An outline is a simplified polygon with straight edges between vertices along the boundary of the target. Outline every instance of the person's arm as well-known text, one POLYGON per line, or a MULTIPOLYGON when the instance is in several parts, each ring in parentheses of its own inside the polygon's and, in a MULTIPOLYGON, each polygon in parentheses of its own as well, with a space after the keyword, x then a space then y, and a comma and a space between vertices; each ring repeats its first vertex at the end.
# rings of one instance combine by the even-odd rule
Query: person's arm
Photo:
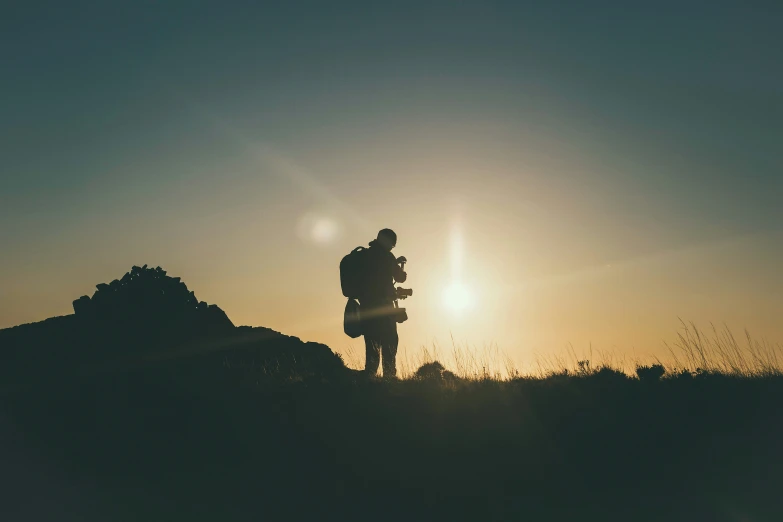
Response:
POLYGON ((407 280, 407 275, 405 271, 398 265, 396 259, 394 261, 394 266, 393 275, 395 282, 399 283, 403 283, 407 280))

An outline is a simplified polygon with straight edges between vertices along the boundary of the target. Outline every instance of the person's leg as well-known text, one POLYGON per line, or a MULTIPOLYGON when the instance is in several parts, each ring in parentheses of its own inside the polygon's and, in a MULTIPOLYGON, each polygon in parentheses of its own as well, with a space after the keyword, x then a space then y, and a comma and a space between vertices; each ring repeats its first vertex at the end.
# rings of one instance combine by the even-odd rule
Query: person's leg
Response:
POLYGON ((365 335, 364 339, 365 341, 366 355, 365 368, 365 372, 371 376, 375 376, 377 373, 380 361, 381 352, 380 343, 377 339, 365 335))
POLYGON ((396 362, 396 358, 398 346, 398 337, 396 325, 396 321, 390 317, 382 344, 382 354, 383 376, 392 378, 397 376, 396 362))
POLYGON ((376 376, 380 362, 381 350, 381 346, 378 323, 373 307, 363 302, 362 309, 362 328, 364 336, 365 348, 365 373, 371 376, 376 376))

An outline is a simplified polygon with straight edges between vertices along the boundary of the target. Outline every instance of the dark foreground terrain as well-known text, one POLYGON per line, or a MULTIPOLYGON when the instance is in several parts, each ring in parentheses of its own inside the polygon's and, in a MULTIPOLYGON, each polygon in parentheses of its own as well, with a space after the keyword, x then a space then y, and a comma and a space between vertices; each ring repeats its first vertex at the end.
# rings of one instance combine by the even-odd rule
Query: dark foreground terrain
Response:
POLYGON ((704 371, 661 376, 663 368, 650 368, 633 378, 609 369, 590 370, 584 363, 578 371, 536 379, 462 381, 430 364, 408 381, 383 381, 349 370, 329 348, 261 328, 235 327, 220 308, 199 301, 179 279, 145 265, 75 301, 74 314, 0 332, 0 522, 59 521, 476 520, 783 521, 783 379, 777 371, 751 378, 704 371))
POLYGON ((320 375, 304 359, 334 360, 319 348, 276 337, 274 341, 244 339, 245 349, 215 351, 90 369, 75 377, 52 370, 16 379, 2 394, 3 496, 0 517, 4 520, 504 520, 689 520, 770 521, 783 519, 783 379, 776 377, 748 379, 709 374, 645 379, 630 378, 609 370, 543 379, 465 382, 439 376, 392 382, 365 379, 336 363, 320 375))

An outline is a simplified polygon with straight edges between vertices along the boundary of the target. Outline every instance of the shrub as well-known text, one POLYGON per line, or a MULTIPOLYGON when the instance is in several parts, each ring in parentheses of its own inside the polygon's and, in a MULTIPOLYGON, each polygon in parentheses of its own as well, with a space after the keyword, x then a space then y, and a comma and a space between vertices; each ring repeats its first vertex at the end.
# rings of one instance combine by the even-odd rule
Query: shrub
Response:
POLYGON ((644 382, 649 382, 658 381, 665 373, 665 368, 660 364, 654 364, 650 366, 637 366, 636 370, 636 374, 639 379, 644 382))
POLYGON ((452 382, 457 379, 455 374, 445 369, 443 365, 437 361, 433 361, 422 365, 414 374, 414 379, 425 380, 448 382, 452 382))

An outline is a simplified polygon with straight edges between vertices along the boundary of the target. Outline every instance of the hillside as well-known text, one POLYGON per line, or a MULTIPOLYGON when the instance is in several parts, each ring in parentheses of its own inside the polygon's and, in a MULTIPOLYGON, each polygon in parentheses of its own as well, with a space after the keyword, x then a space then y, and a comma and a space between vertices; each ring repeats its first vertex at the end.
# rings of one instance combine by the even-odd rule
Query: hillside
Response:
POLYGON ((136 266, 122 277, 107 284, 98 284, 92 297, 84 296, 74 301, 74 314, 0 330, 0 389, 28 388, 110 371, 139 368, 181 358, 185 364, 214 368, 226 367, 236 374, 238 367, 251 366, 260 371, 306 375, 315 372, 348 371, 328 347, 315 343, 307 343, 267 328, 236 327, 218 306, 199 301, 179 278, 169 276, 159 267, 151 269, 136 266))
POLYGON ((606 367, 502 381, 461 379, 432 364, 403 382, 372 379, 347 369, 328 348, 265 329, 230 326, 219 333, 192 334, 185 330, 165 338, 170 344, 138 334, 132 343, 116 332, 80 327, 78 314, 0 332, 4 357, 0 417, 5 499, 0 504, 2 520, 519 520, 639 520, 775 521, 783 517, 780 470, 783 465, 783 378, 775 374, 751 377, 705 371, 668 374, 651 369, 634 378, 606 367))

